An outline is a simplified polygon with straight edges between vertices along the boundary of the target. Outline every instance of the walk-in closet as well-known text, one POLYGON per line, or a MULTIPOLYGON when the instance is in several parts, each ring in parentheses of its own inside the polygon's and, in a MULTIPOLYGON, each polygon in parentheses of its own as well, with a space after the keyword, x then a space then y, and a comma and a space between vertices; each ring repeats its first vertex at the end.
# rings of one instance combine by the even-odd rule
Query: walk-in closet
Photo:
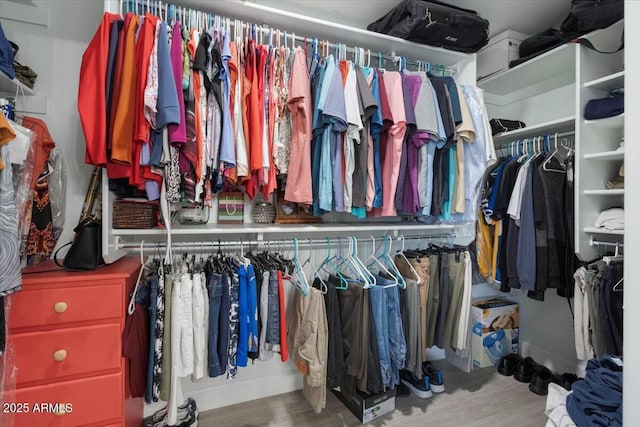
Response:
POLYGON ((197 426, 601 426, 640 425, 639 312, 637 223, 640 201, 637 137, 640 113, 630 100, 639 96, 640 59, 632 44, 639 36, 640 3, 632 0, 395 0, 391 1, 151 0, 0 0, 0 384, 0 426, 184 427, 197 426))

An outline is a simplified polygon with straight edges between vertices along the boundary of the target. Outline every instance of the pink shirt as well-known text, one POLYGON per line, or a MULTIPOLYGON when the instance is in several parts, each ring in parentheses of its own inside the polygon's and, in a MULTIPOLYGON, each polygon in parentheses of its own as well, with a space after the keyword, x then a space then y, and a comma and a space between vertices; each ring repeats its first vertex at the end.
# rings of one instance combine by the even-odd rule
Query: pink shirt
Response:
POLYGON ((403 95, 402 82, 402 78, 399 72, 385 72, 382 76, 387 97, 393 120, 393 124, 384 131, 381 135, 381 147, 383 198, 382 208, 374 216, 396 216, 397 212, 395 206, 395 196, 397 187, 402 151, 402 147, 406 130, 406 120, 403 95))
POLYGON ((311 205, 313 200, 312 191, 311 164, 312 112, 311 88, 305 51, 298 45, 296 51, 290 79, 289 94, 287 105, 291 113, 292 121, 292 133, 290 155, 288 170, 287 185, 285 191, 285 200, 306 205, 311 205))

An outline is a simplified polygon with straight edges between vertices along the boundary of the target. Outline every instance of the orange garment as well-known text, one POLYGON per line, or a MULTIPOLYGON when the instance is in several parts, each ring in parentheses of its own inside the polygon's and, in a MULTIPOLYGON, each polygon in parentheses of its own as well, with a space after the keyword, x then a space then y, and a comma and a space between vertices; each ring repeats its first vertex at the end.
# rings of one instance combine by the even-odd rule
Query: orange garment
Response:
MULTIPOLYGON (((196 182, 200 182, 202 178, 202 165, 205 160, 204 155, 203 138, 201 124, 200 91, 203 84, 201 71, 192 71, 192 75, 194 99, 194 109, 195 131, 197 155, 197 163, 194 165, 196 182)), ((196 43, 196 33, 194 29, 191 29, 190 34, 190 38, 187 47, 191 58, 195 58, 197 46, 196 43)))
MULTIPOLYGON (((110 38, 110 31, 113 21, 121 19, 119 14, 105 13, 97 30, 83 55, 80 70, 78 96, 78 109, 85 139, 86 148, 85 157, 85 163, 103 167, 107 163, 106 134, 107 125, 106 120, 106 79, 108 55, 110 38)), ((34 173, 34 178, 37 179, 38 175, 34 173)))
MULTIPOLYGON (((228 63, 229 67, 230 91, 230 98, 229 107, 232 129, 233 129, 232 133, 234 141, 234 148, 236 145, 236 137, 235 130, 236 128, 234 111, 235 101, 236 87, 238 76, 238 65, 237 48, 236 43, 232 41, 230 44, 230 52, 231 56, 228 63)), ((238 179, 237 172, 237 168, 235 165, 228 168, 225 174, 228 180, 233 184, 237 184, 238 179)))
POLYGON ((34 132, 36 136, 35 141, 29 155, 31 156, 31 152, 34 152, 33 165, 33 174, 30 188, 35 189, 37 181, 40 175, 44 170, 49 158, 50 151, 55 147, 55 143, 50 134, 46 123, 40 119, 32 117, 23 117, 22 126, 34 132))
MULTIPOLYGON (((251 82, 244 73, 239 73, 239 77, 242 81, 241 106, 243 132, 247 156, 248 163, 249 167, 251 164, 250 140, 249 115, 249 110, 251 86, 251 82)), ((250 178, 250 167, 249 169, 249 176, 238 177, 241 183, 246 183, 250 178)))
MULTIPOLYGON (((135 81, 136 77, 135 66, 135 36, 139 23, 139 17, 128 13, 125 22, 125 43, 123 47, 124 51, 121 75, 117 97, 117 106, 115 112, 111 152, 111 160, 129 165, 132 163, 132 150, 133 138, 135 98, 135 81)), ((127 177, 130 175, 120 176, 113 176, 109 172, 109 178, 127 177)), ((117 168, 123 171, 125 169, 117 168)))
MULTIPOLYGON (((10 125, 7 119, 4 115, 0 113, 0 146, 2 146, 13 140, 16 136, 16 135, 13 129, 10 125)), ((0 170, 4 169, 5 165, 1 157, 0 160, 0 170)))

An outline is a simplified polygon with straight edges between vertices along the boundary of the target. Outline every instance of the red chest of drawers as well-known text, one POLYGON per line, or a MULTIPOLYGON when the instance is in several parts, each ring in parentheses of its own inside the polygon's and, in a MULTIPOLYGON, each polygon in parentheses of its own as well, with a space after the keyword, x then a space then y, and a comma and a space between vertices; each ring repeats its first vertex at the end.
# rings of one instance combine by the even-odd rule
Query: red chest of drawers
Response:
POLYGON ((142 418, 143 400, 129 397, 127 368, 122 355, 121 337, 124 326, 129 296, 133 290, 140 266, 139 259, 125 258, 111 265, 99 268, 91 272, 73 273, 60 271, 23 274, 23 290, 12 296, 8 316, 7 373, 15 372, 14 380, 5 378, 5 384, 14 384, 2 394, 0 425, 12 425, 16 427, 107 426, 139 426, 142 418))

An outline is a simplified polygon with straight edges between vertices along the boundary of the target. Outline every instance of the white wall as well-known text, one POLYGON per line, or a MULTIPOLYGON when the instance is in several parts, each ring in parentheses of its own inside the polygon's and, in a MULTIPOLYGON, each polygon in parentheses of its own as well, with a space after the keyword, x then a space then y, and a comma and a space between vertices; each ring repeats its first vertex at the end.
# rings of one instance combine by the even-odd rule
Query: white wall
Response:
MULTIPOLYGON (((628 426, 640 425, 640 406, 638 402, 640 395, 640 327, 640 309, 640 286, 640 232, 640 186, 636 185, 640 180, 640 168, 635 167, 640 158, 640 146, 636 142, 640 140, 640 104, 631 101, 640 98, 640 55, 630 42, 625 50, 626 93, 625 112, 625 140, 631 142, 625 145, 626 182, 635 184, 626 186, 625 197, 625 214, 626 218, 625 239, 625 255, 624 330, 624 392, 623 396, 624 424, 628 426)), ((640 26, 636 25, 640 17, 640 2, 633 0, 626 0, 625 5, 625 37, 627 42, 640 40, 640 26)))
POLYGON ((27 114, 43 119, 47 124, 51 135, 58 147, 62 149, 67 173, 67 189, 66 210, 64 230, 59 242, 65 243, 73 238, 73 229, 77 223, 87 186, 91 168, 84 164, 84 140, 77 111, 78 78, 82 54, 95 31, 102 15, 103 5, 102 1, 84 0, 70 0, 56 1, 34 0, 34 6, 3 1, 0 5, 0 18, 3 29, 8 39, 17 43, 20 47, 17 60, 21 63, 30 67, 39 75, 34 89, 39 95, 28 102, 47 114, 27 114), (44 25, 33 24, 28 21, 41 20, 44 25))

